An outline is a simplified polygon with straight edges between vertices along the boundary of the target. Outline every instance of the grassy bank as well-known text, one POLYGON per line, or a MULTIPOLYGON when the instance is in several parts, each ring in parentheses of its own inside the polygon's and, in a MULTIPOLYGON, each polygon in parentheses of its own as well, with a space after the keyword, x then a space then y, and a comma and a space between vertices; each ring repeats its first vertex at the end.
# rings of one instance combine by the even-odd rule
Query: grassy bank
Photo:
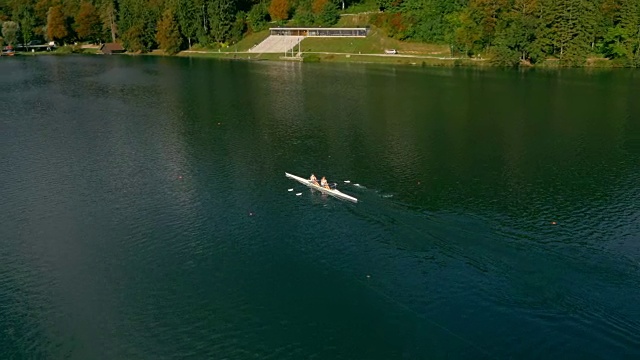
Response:
POLYGON ((316 38, 312 37, 304 39, 301 43, 301 50, 304 52, 330 52, 360 54, 384 54, 384 49, 396 49, 400 54, 409 55, 417 55, 439 57, 450 57, 450 52, 449 47, 445 45, 401 41, 387 37, 379 29, 372 27, 367 37, 361 38, 316 38))
MULTIPOLYGON (((388 37, 379 29, 371 27, 369 35, 363 38, 318 38, 310 37, 303 40, 300 44, 300 50, 305 61, 316 62, 351 62, 393 64, 399 65, 442 66, 476 65, 480 62, 464 59, 449 59, 449 48, 445 45, 400 41, 388 37), (385 55, 385 49, 395 49, 400 53, 397 55, 385 55)), ((190 50, 181 52, 179 56, 207 57, 236 60, 283 60, 282 54, 264 54, 247 53, 247 51, 268 37, 269 33, 267 29, 266 31, 250 34, 237 44, 224 48, 215 49, 198 47, 194 47, 190 50)), ((343 16, 340 25, 345 26, 354 26, 353 22, 368 21, 349 16, 343 16)))
POLYGON ((426 66, 448 67, 459 66, 485 66, 489 63, 481 61, 476 61, 469 59, 452 59, 424 57, 410 57, 388 56, 382 56, 367 54, 342 54, 336 53, 332 54, 316 53, 304 53, 303 58, 304 62, 330 62, 353 63, 371 63, 397 65, 426 66))
POLYGON ((269 30, 264 30, 262 31, 248 34, 241 40, 238 43, 229 45, 224 47, 204 46, 197 44, 192 47, 189 51, 216 52, 245 52, 247 51, 264 40, 269 36, 269 30))
POLYGON ((55 49, 51 51, 17 51, 16 55, 27 56, 52 55, 58 55, 81 54, 97 54, 99 48, 84 48, 77 46, 63 46, 55 49))

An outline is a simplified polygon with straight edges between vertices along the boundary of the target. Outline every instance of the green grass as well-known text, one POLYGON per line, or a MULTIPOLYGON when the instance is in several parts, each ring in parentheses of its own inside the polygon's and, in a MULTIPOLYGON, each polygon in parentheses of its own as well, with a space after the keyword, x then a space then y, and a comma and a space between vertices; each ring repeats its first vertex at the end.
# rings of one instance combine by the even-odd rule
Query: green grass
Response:
POLYGON ((348 7, 343 11, 339 11, 343 14, 355 14, 367 12, 371 12, 378 11, 379 7, 375 0, 363 0, 362 2, 354 4, 348 7))
POLYGON ((232 45, 230 51, 235 51, 237 45, 237 51, 247 51, 264 40, 269 36, 269 30, 264 30, 259 32, 246 35, 244 38, 235 45, 232 45))
POLYGON ((418 55, 440 57, 449 57, 449 48, 445 45, 410 42, 401 41, 386 37, 379 28, 371 27, 369 35, 364 38, 306 38, 301 42, 302 52, 328 52, 361 54, 384 54, 384 49, 396 49, 400 54, 411 55, 418 55))
POLYGON ((338 22, 334 27, 367 27, 370 23, 371 14, 354 14, 352 15, 347 15, 341 16, 338 22))
POLYGON ((79 46, 67 45, 69 46, 63 46, 59 47, 54 50, 50 51, 46 51, 42 50, 38 51, 22 51, 16 52, 16 54, 28 56, 49 55, 58 55, 81 54, 96 54, 98 50, 97 48, 82 48, 79 46))
POLYGON ((84 48, 83 50, 82 48, 82 53, 85 54, 97 54, 99 50, 99 48, 84 48))
POLYGON ((215 46, 203 46, 199 44, 194 44, 190 50, 197 51, 205 51, 218 52, 219 49, 222 52, 243 52, 247 51, 254 46, 258 44, 264 40, 269 36, 269 30, 264 30, 256 33, 252 33, 245 35, 245 37, 236 44, 232 44, 228 46, 223 47, 215 46))

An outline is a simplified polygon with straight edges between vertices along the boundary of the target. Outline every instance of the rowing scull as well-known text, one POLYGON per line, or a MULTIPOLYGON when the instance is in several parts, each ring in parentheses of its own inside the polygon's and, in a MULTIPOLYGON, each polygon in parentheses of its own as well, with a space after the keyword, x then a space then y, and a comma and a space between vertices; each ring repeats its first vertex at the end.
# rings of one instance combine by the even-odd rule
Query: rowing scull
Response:
POLYGON ((333 196, 342 199, 358 203, 358 201, 356 198, 343 193, 336 189, 327 189, 315 184, 309 180, 295 175, 290 174, 285 172, 285 176, 289 178, 293 179, 311 188, 333 196))

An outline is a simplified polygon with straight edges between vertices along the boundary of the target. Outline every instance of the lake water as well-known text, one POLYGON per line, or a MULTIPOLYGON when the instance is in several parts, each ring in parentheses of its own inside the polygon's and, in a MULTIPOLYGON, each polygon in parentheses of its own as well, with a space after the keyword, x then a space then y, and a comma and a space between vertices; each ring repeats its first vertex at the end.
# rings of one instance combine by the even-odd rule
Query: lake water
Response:
POLYGON ((203 59, 116 56, 39 56, 0 59, 0 358, 139 359, 175 358, 214 359, 619 359, 640 357, 640 75, 639 71, 533 71, 415 68, 360 65, 225 62, 203 59), (306 177, 314 172, 360 200, 356 205, 317 193, 285 177, 284 171, 306 177))

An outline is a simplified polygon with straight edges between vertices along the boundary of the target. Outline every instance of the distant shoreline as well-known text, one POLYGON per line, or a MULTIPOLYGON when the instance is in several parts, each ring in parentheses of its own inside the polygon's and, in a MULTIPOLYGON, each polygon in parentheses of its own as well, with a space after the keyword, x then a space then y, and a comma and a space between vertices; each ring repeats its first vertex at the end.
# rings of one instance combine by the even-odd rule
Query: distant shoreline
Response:
MULTIPOLYGON (((484 66, 491 65, 485 60, 480 60, 442 57, 425 55, 412 55, 404 54, 390 55, 384 54, 325 52, 303 52, 298 56, 285 56, 279 53, 261 53, 239 52, 222 52, 191 50, 187 50, 179 53, 175 56, 184 57, 194 57, 213 58, 231 60, 260 61, 258 60, 283 61, 314 62, 365 63, 371 63, 395 65, 424 66, 432 66, 436 67, 441 66, 484 66)), ((159 51, 156 55, 164 56, 159 51)))
MULTIPOLYGON (((542 64, 532 65, 523 64, 518 67, 507 67, 494 64, 490 59, 482 59, 436 56, 420 54, 398 54, 352 53, 316 51, 301 52, 301 56, 285 56, 279 53, 254 53, 242 51, 184 50, 174 55, 167 55, 161 50, 154 50, 144 53, 125 53, 105 56, 152 56, 205 58, 242 61, 290 61, 310 63, 349 63, 436 67, 515 68, 566 69, 572 68, 623 69, 630 69, 608 59, 596 58, 588 59, 584 66, 560 66, 557 59, 549 59, 542 64)), ((79 49, 73 49, 73 46, 65 46, 52 51, 29 52, 19 51, 14 54, 18 56, 39 56, 48 55, 53 56, 76 55, 100 55, 95 47, 90 47, 79 49)))

